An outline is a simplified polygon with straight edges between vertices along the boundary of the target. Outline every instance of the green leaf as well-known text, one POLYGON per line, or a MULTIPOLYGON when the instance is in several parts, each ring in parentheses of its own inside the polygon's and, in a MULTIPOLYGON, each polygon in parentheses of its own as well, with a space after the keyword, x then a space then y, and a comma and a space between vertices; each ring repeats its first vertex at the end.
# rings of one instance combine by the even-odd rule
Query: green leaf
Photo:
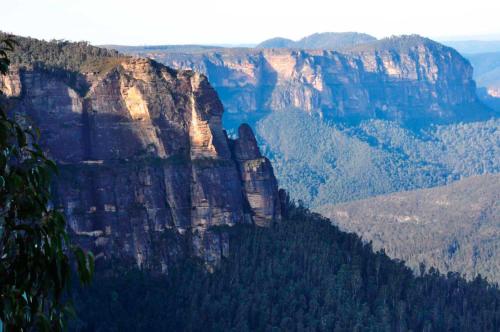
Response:
POLYGON ((17 136, 18 144, 20 147, 25 147, 27 143, 26 142, 26 137, 24 132, 20 127, 16 126, 16 132, 17 136))

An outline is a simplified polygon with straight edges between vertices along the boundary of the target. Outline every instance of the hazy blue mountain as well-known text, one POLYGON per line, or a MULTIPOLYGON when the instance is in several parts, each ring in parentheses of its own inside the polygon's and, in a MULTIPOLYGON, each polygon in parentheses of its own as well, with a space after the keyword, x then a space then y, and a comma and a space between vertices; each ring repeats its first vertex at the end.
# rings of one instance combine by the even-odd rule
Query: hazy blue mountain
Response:
POLYGON ((500 99, 500 51, 493 53, 487 53, 469 54, 465 56, 471 63, 474 69, 474 79, 476 80, 478 87, 482 87, 491 89, 499 91, 498 96, 500 99))
MULTIPOLYGON (((488 79, 488 77, 483 77, 489 73, 494 72, 500 77, 500 50, 499 52, 470 54, 467 54, 466 57, 471 63, 474 69, 475 78, 479 86, 484 86, 482 82, 489 83, 488 81, 484 81, 484 79, 488 79)), ((494 83, 500 83, 498 80, 494 83)))
POLYGON ((478 86, 477 94, 484 104, 500 113, 500 51, 496 52, 464 54, 465 56, 470 62, 474 69, 474 74, 473 76, 478 86))
POLYGON ((279 37, 266 40, 257 45, 256 48, 285 48, 308 49, 338 49, 354 45, 376 41, 376 38, 367 34, 354 32, 327 32, 323 33, 316 33, 305 37, 297 41, 279 37))
POLYGON ((500 40, 460 40, 458 41, 442 41, 442 43, 449 46, 454 48, 461 53, 466 54, 488 53, 493 52, 500 52, 500 40))
POLYGON ((274 38, 272 38, 264 41, 260 43, 255 47, 257 48, 293 48, 296 43, 296 42, 290 39, 278 37, 274 38))
POLYGON ((113 49, 126 54, 137 54, 146 55, 158 52, 178 52, 193 53, 193 54, 224 49, 226 47, 211 45, 150 45, 138 46, 116 45, 102 45, 100 46, 109 49, 113 49))

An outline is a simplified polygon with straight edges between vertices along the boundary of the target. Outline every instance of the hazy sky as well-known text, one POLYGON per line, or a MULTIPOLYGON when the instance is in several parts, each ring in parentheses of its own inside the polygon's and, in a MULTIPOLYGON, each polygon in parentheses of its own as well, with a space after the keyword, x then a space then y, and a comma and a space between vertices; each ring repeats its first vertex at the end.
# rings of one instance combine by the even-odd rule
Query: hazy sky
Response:
POLYGON ((315 32, 336 31, 356 31, 369 33, 377 37, 414 33, 442 40, 457 36, 463 38, 476 39, 480 36, 500 40, 500 0, 341 0, 244 0, 97 0, 1 0, 0 30, 26 36, 49 39, 87 40, 94 44, 126 44, 133 45, 156 44, 184 44, 195 43, 214 44, 233 43, 242 44, 259 42, 270 37, 279 36, 296 39, 315 32))

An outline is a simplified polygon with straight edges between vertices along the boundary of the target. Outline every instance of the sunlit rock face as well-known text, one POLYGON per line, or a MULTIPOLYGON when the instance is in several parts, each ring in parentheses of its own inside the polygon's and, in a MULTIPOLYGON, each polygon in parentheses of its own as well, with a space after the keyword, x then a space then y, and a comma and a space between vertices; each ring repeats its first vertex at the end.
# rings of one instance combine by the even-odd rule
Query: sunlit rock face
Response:
POLYGON ((500 98, 500 88, 488 88, 487 91, 488 95, 495 98, 500 98))
POLYGON ((190 68, 205 74, 219 94, 229 115, 246 115, 257 112, 296 109, 319 113, 325 117, 335 119, 381 118, 403 121, 424 121, 429 120, 446 122, 466 117, 473 118, 484 112, 484 107, 477 100, 471 65, 456 51, 428 39, 417 36, 403 36, 355 46, 338 51, 282 49, 220 49, 199 53, 176 53, 172 51, 146 54, 174 68, 190 68))
POLYGON ((60 164, 61 174, 54 185, 55 205, 61 207, 66 215, 71 232, 84 246, 94 251, 98 258, 117 257, 130 260, 143 267, 166 272, 173 261, 190 252, 202 257, 210 265, 216 264, 229 251, 227 236, 208 229, 212 226, 251 223, 264 226, 280 219, 280 210, 276 180, 268 160, 259 154, 252 131, 246 127, 236 143, 227 138, 222 128, 223 106, 205 76, 191 71, 176 71, 147 59, 137 58, 124 58, 113 67, 104 72, 79 73, 79 79, 87 82, 88 89, 81 91, 58 75, 42 70, 13 67, 9 75, 2 79, 2 88, 11 99, 14 111, 25 115, 40 128, 44 147, 50 156, 60 164), (233 152, 229 144, 237 145, 233 152))

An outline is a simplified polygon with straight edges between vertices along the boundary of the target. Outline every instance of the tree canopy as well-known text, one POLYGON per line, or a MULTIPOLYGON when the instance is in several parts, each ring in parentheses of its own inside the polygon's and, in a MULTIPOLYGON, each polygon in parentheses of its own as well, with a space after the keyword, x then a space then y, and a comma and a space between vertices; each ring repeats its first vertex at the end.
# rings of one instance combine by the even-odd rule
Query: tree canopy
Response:
MULTIPOLYGON (((6 97, 0 94, 0 320, 3 324, 5 331, 28 331, 34 328, 43 331, 58 331, 63 329, 67 320, 72 314, 72 308, 69 301, 65 301, 72 271, 71 255, 76 258, 80 280, 86 284, 90 281, 93 270, 93 256, 71 243, 67 232, 64 216, 51 205, 50 185, 52 176, 57 173, 57 166, 53 161, 47 158, 38 144, 39 134, 37 130, 27 125, 25 121, 14 114, 9 115, 5 109, 6 97)), ((5 38, 0 41, 0 75, 7 74, 10 62, 9 55, 16 45, 12 38, 5 38)))
POLYGON ((500 291, 480 277, 469 283, 455 272, 444 276, 434 269, 422 268, 417 276, 400 261, 391 260, 382 252, 374 252, 369 244, 364 244, 358 236, 340 231, 327 220, 300 207, 292 207, 283 221, 269 228, 239 225, 217 229, 229 235, 229 255, 213 273, 207 272, 202 262, 192 259, 182 262, 167 276, 160 276, 114 264, 111 271, 97 274, 95 286, 76 293, 75 300, 80 319, 71 329, 78 331, 349 331, 497 331, 500 327, 500 291))

